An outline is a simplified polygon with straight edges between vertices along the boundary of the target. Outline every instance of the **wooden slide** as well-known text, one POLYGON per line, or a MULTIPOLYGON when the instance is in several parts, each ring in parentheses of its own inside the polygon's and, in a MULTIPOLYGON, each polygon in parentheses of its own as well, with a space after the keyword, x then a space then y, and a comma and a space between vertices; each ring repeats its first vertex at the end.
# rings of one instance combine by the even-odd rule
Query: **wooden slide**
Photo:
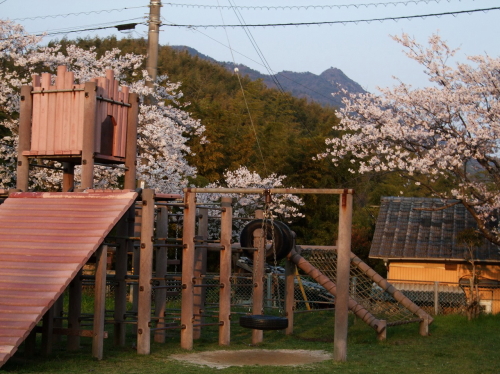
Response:
POLYGON ((102 243, 105 237, 136 200, 137 193, 130 191, 89 191, 79 193, 11 193, 4 203, 0 205, 0 367, 15 353, 19 346, 63 292, 78 272, 102 243))

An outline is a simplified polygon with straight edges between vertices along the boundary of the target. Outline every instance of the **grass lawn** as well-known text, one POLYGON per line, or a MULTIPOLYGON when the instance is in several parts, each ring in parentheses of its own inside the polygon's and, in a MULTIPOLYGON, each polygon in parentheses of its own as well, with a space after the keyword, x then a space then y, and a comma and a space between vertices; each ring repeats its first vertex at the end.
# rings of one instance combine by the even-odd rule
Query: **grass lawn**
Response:
MULTIPOLYGON (((402 373, 406 374, 417 373, 475 373, 479 374, 500 373, 500 315, 484 316, 469 322, 463 315, 438 316, 430 328, 431 335, 426 337, 418 336, 418 324, 405 325, 389 328, 386 342, 377 342, 375 333, 360 321, 353 320, 349 330, 348 347, 348 362, 336 363, 331 360, 300 367, 249 366, 214 369, 180 362, 169 359, 169 354, 185 352, 179 348, 179 333, 170 332, 166 344, 152 344, 152 355, 140 356, 135 353, 132 336, 124 349, 112 347, 112 337, 106 340, 104 361, 96 361, 91 358, 91 339, 82 338, 82 349, 76 353, 65 352, 64 341, 56 346, 53 354, 48 357, 35 356, 29 359, 23 359, 22 348, 1 370, 8 373, 139 373, 143 374, 168 373, 229 373, 233 374, 268 373, 313 373, 317 374, 348 373, 402 373)), ((264 342, 258 346, 251 346, 251 331, 232 325, 231 347, 222 348, 217 345, 217 328, 207 327, 201 339, 195 342, 193 352, 226 349, 236 350, 247 349, 282 349, 333 350, 333 312, 317 312, 296 315, 295 333, 290 337, 281 332, 264 332, 264 342)), ((107 326, 107 330, 112 332, 112 326, 107 326)))

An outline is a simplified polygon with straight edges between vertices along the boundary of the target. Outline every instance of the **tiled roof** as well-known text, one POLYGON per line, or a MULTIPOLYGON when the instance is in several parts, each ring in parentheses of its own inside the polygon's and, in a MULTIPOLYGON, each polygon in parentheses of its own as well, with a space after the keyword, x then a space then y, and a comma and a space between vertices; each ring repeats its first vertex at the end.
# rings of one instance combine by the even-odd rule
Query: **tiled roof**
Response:
MULTIPOLYGON (((445 209, 438 210, 434 209, 451 204, 457 200, 448 200, 425 198, 391 197, 383 197, 370 252, 370 257, 375 258, 402 259, 442 259, 459 260, 464 258, 467 251, 466 247, 456 242, 457 234, 468 228, 477 228, 475 221, 462 204, 457 204, 445 209), (431 208, 428 210, 421 210, 421 208, 431 208)), ((477 250, 476 259, 481 260, 500 261, 500 248, 484 239, 483 245, 477 250)))

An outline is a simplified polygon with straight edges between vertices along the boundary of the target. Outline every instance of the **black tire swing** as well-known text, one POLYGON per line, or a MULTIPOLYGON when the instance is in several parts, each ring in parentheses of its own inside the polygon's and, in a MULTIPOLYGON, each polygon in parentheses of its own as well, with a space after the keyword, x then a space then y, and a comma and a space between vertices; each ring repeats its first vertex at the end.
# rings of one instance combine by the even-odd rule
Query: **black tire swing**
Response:
MULTIPOLYGON (((278 221, 257 219, 250 222, 245 226, 240 235, 240 243, 242 248, 249 248, 253 247, 254 235, 254 231, 258 229, 263 229, 267 240, 272 240, 272 245, 265 248, 265 255, 266 259, 272 259, 275 263, 286 257, 292 249, 294 241, 293 233, 285 223, 278 221)), ((284 317, 268 315, 245 315, 240 317, 239 323, 242 327, 259 330, 282 330, 288 328, 288 319, 284 317)), ((242 250, 247 257, 251 257, 252 253, 249 251, 242 250)))

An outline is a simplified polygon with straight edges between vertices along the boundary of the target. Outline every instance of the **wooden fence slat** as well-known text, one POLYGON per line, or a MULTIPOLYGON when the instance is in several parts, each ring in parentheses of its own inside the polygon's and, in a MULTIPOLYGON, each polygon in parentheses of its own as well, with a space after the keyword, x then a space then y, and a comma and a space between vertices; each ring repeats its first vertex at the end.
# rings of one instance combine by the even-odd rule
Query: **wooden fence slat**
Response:
MULTIPOLYGON (((53 145, 55 154, 62 154, 63 146, 62 148, 64 133, 64 126, 63 122, 64 112, 64 100, 66 95, 62 92, 58 92, 56 95, 56 103, 54 125, 54 134, 53 145)), ((65 88, 65 84, 64 77, 65 79, 66 66, 59 66, 57 69, 57 74, 56 79, 55 86, 57 90, 61 90, 65 88)))
MULTIPOLYGON (((39 125, 38 123, 39 129, 38 137, 36 140, 37 147, 36 151, 42 152, 46 150, 47 138, 47 127, 49 104, 48 94, 41 94, 40 106, 39 113, 40 111, 39 125)), ((50 90, 51 73, 42 73, 41 80, 41 86, 43 90, 50 90)))
MULTIPOLYGON (((40 129, 39 125, 40 121, 40 103, 41 95, 33 95, 33 102, 32 121, 31 144, 30 150, 34 151, 38 150, 38 142, 40 129)), ((32 75, 32 79, 33 89, 37 91, 41 89, 41 81, 39 75, 32 75)))

